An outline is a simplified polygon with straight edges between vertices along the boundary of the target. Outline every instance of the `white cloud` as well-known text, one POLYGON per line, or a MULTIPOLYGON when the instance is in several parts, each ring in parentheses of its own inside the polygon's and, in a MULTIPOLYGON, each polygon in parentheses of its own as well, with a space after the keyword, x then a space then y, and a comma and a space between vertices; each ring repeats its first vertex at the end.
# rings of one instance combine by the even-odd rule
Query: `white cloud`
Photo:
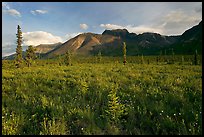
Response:
POLYGON ((15 45, 14 41, 13 43, 11 42, 7 42, 3 43, 2 41, 2 48, 8 48, 9 46, 9 48, 14 45, 15 45))
POLYGON ((180 10, 176 10, 178 11, 172 11, 165 15, 166 16, 161 17, 160 22, 159 22, 156 24, 153 25, 156 27, 162 29, 164 34, 167 35, 179 35, 181 34, 186 30, 192 27, 193 26, 198 24, 202 19, 198 14, 192 14, 194 15, 188 14, 180 10))
POLYGON ((21 17, 21 16, 20 12, 14 9, 7 9, 9 10, 4 10, 3 12, 13 16, 16 17, 21 17))
POLYGON ((44 10, 32 10, 30 11, 33 15, 42 14, 48 13, 48 11, 44 10))
POLYGON ((145 32, 149 32, 162 33, 162 30, 157 28, 154 28, 150 26, 140 25, 142 26, 134 26, 132 25, 122 26, 114 24, 100 24, 100 27, 107 29, 126 29, 130 32, 137 33, 135 34, 140 34, 145 32))
POLYGON ((123 29, 124 27, 119 25, 111 24, 100 24, 100 27, 102 27, 106 29, 123 29))
POLYGON ((2 2, 3 13, 8 14, 15 17, 21 17, 21 13, 15 9, 11 9, 7 2, 2 2))
POLYGON ((63 41, 61 37, 52 35, 52 34, 47 32, 41 31, 35 31, 33 32, 29 32, 23 33, 23 35, 24 45, 28 46, 29 45, 38 46, 36 45, 43 44, 52 44, 56 43, 61 42, 63 41))
POLYGON ((144 25, 136 26, 135 27, 130 25, 126 26, 126 27, 129 32, 133 32, 137 34, 140 34, 146 32, 161 33, 159 34, 163 33, 163 30, 158 28, 153 27, 144 25))
POLYGON ((88 25, 86 24, 80 24, 80 28, 85 30, 88 29, 88 25))

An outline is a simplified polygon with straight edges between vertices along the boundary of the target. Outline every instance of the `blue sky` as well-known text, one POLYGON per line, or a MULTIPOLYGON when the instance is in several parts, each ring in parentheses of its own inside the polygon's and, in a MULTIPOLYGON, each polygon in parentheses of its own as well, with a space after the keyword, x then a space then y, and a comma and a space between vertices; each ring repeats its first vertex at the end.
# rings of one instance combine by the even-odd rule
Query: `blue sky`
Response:
POLYGON ((18 24, 21 26, 24 40, 23 49, 26 49, 28 45, 48 44, 51 43, 64 42, 73 37, 81 33, 88 32, 98 33, 100 34, 106 29, 119 29, 126 28, 129 32, 133 32, 137 34, 140 34, 144 32, 154 32, 159 33, 162 35, 180 35, 186 30, 199 23, 202 19, 202 2, 152 2, 154 3, 148 2, 2 2, 2 56, 5 56, 15 52, 16 45, 15 43, 16 39, 15 35, 17 30, 16 29, 18 24))

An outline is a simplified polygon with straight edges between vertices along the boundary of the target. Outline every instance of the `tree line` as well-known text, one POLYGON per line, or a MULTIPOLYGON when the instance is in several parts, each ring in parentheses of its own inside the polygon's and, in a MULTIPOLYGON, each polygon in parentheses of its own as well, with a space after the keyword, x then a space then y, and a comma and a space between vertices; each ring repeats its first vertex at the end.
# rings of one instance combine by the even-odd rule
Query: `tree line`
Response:
MULTIPOLYGON (((22 46, 23 40, 21 28, 18 24, 17 29, 17 35, 16 33, 17 41, 17 46, 16 51, 15 64, 16 68, 21 68, 24 60, 26 64, 29 68, 31 66, 33 62, 37 57, 35 53, 36 49, 31 45, 27 47, 25 59, 23 59, 22 50, 22 46)), ((63 62, 67 65, 72 65, 71 58, 72 53, 68 50, 65 54, 63 62)), ((175 60, 175 54, 173 50, 173 49, 171 50, 172 54, 171 60, 169 60, 166 56, 166 50, 165 52, 164 59, 165 57, 165 62, 167 62, 169 64, 174 64, 175 60)), ((123 42, 123 63, 125 66, 127 62, 126 57, 126 44, 127 43, 123 42)), ((194 58, 192 64, 194 65, 198 65, 199 63, 197 50, 195 50, 194 58)), ((102 56, 101 51, 99 51, 96 58, 97 62, 100 63, 102 59, 102 56)), ((161 57, 161 55, 159 56, 157 56, 156 59, 157 64, 158 64, 161 57)), ((141 57, 141 63, 144 64, 144 59, 142 54, 141 57)), ((182 55, 181 59, 181 63, 182 65, 184 61, 184 57, 182 55)), ((147 61, 148 65, 150 61, 148 59, 147 61)))

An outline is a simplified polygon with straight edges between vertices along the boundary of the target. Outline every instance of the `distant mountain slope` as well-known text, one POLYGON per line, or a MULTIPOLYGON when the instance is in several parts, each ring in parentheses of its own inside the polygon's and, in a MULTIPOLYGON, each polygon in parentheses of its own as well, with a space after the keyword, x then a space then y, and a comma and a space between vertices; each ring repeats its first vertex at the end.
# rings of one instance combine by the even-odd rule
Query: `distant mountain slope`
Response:
POLYGON ((187 30, 179 37, 178 42, 173 43, 173 44, 169 47, 174 49, 176 54, 194 54, 195 50, 197 50, 199 54, 202 54, 202 20, 199 24, 187 30))
POLYGON ((126 29, 106 30, 101 34, 87 33, 80 34, 64 43, 53 44, 45 45, 45 44, 37 46, 37 53, 43 53, 41 57, 44 58, 54 58, 60 55, 64 55, 68 50, 77 55, 81 55, 85 56, 94 55, 98 54, 99 50, 104 56, 120 56, 124 53, 122 53, 123 42, 126 42, 127 48, 127 55, 136 55, 140 54, 147 55, 158 55, 162 52, 167 51, 167 54, 171 54, 172 47, 176 55, 177 54, 194 54, 195 50, 197 50, 199 54, 202 54, 202 20, 199 24, 185 31, 182 35, 174 36, 166 36, 155 33, 146 32, 138 35, 134 33, 129 33, 126 29))
POLYGON ((95 47, 101 47, 101 45, 105 46, 106 45, 109 43, 113 44, 116 39, 118 40, 118 37, 112 36, 104 36, 100 34, 86 33, 82 34, 80 34, 77 36, 73 38, 62 44, 53 50, 47 53, 46 54, 45 56, 49 58, 55 57, 56 56, 65 54, 67 51, 68 50, 76 54, 81 55, 93 55, 96 49, 100 50, 99 49, 95 47))
MULTIPOLYGON (((16 53, 11 55, 3 57, 2 59, 8 60, 12 60, 15 59, 16 55, 16 53)), ((23 59, 25 57, 26 53, 24 50, 22 53, 23 59)))
POLYGON ((36 53, 47 53, 47 52, 52 50, 58 46, 62 44, 63 43, 58 42, 60 43, 50 44, 41 44, 35 47, 36 51, 36 53))

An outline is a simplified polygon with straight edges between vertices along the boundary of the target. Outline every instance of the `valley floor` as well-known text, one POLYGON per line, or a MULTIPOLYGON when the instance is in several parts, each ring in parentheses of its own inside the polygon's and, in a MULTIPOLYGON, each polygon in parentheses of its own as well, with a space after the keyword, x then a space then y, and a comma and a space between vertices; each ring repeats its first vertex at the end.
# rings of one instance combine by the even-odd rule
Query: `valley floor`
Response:
POLYGON ((85 63, 81 64, 73 64, 72 66, 58 65, 50 65, 27 67, 20 69, 9 68, 3 67, 2 72, 2 134, 6 135, 11 134, 31 135, 76 134, 109 134, 162 135, 202 135, 202 65, 195 66, 191 65, 177 65, 171 64, 167 65, 145 64, 140 64, 128 63, 125 65, 115 62, 116 63, 94 64, 85 63))

